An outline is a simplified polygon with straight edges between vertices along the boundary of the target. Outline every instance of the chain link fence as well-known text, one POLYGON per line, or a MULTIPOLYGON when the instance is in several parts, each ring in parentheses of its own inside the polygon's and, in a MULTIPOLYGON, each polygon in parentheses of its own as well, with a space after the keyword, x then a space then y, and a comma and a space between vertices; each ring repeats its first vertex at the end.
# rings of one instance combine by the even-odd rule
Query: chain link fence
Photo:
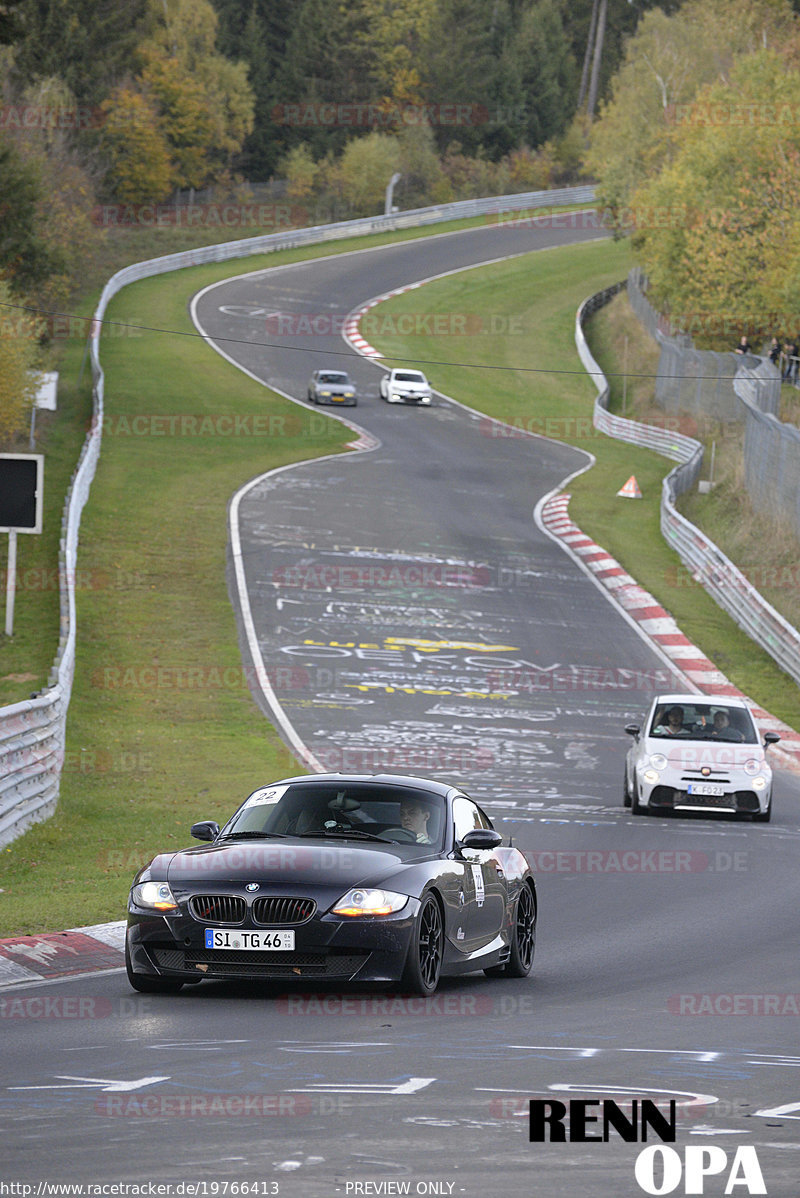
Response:
MULTIPOLYGON (((660 508, 660 524, 662 534, 694 576, 717 602, 753 640, 766 650, 796 684, 800 686, 800 633, 766 601, 744 575, 703 532, 686 519, 675 507, 676 498, 695 484, 702 466, 703 448, 699 442, 682 434, 669 434, 667 430, 616 416, 608 412, 609 385, 587 345, 583 328, 587 317, 609 302, 627 284, 619 283, 588 298, 577 311, 575 337, 579 355, 599 390, 594 409, 594 425, 611 436, 660 452, 679 463, 663 480, 660 508)), ((777 423, 776 419, 744 400, 749 422, 777 423)), ((792 428, 796 438, 795 447, 800 452, 800 433, 792 428)), ((794 479, 795 491, 800 488, 799 470, 794 479)), ((646 314, 645 325, 653 318, 646 314)))
POLYGON ((635 268, 628 277, 628 297, 635 314, 661 348, 655 392, 656 401, 668 411, 681 410, 722 423, 734 422, 744 424, 744 486, 755 510, 763 515, 776 516, 785 520, 792 536, 800 541, 800 430, 780 421, 781 376, 778 368, 766 359, 753 356, 695 350, 686 336, 670 337, 664 331, 665 322, 645 297, 643 273, 635 268))

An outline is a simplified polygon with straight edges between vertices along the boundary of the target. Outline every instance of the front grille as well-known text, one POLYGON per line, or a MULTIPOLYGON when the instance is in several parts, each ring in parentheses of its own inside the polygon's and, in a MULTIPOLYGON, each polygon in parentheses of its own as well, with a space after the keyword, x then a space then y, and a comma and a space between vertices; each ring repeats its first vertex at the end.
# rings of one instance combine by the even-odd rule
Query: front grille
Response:
POLYGON ((368 958, 369 954, 287 953, 269 955, 231 950, 208 951, 200 950, 189 950, 185 955, 185 968, 207 977, 222 976, 259 977, 263 978, 321 977, 351 978, 368 958))
POLYGON ((316 903, 312 899, 274 896, 258 897, 254 902, 252 908, 252 916, 255 923, 270 926, 298 924, 305 922, 312 917, 316 909, 316 903))
POLYGON ((246 904, 244 898, 228 895, 196 895, 191 898, 189 905, 190 912, 194 918, 201 922, 222 925, 235 925, 243 922, 246 912, 246 904))

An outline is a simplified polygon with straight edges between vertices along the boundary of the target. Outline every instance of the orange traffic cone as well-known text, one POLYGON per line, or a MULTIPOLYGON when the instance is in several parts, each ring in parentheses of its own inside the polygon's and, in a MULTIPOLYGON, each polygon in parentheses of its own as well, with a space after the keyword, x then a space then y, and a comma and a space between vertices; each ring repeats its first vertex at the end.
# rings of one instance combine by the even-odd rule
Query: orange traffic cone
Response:
POLYGON ((632 498, 641 498, 642 495, 636 479, 633 474, 624 485, 617 493, 617 496, 632 498))

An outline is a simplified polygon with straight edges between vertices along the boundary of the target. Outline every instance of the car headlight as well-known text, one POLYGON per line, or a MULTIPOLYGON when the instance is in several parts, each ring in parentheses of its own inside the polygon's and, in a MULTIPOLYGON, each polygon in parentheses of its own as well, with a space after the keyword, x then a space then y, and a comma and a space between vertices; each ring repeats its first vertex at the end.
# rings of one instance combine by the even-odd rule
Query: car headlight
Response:
POLYGON ((352 391, 347 391, 343 393, 346 398, 353 398, 355 393, 352 391))
POLYGON ((668 763, 666 757, 662 754, 655 754, 650 756, 650 763, 655 769, 660 771, 666 768, 668 763))
POLYGON ((324 397, 330 397, 331 393, 330 391, 323 390, 319 392, 319 394, 324 397))
POLYGON ((132 899, 137 906, 160 911, 169 911, 177 909, 178 905, 167 883, 150 881, 136 885, 132 889, 132 899))
POLYGON ((767 784, 766 779, 760 775, 753 778, 752 783, 754 789, 758 791, 765 789, 767 784))
POLYGON ((348 891, 337 903, 332 910, 332 914, 351 917, 388 915, 401 909, 408 901, 408 896, 380 889, 355 888, 348 891))
POLYGON ((744 763, 743 768, 744 772, 749 776, 754 776, 760 771, 761 765, 756 759, 749 759, 744 763))

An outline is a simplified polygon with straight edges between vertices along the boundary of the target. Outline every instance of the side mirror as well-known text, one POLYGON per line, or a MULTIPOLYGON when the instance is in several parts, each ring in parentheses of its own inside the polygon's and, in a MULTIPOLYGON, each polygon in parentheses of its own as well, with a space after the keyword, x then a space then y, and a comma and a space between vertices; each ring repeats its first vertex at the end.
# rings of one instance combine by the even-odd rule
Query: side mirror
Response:
POLYGON ((458 843, 462 849, 487 850, 495 849, 501 845, 503 840, 502 835, 493 829, 482 828, 469 830, 458 843))
POLYGON ((202 821, 192 825, 191 830, 191 836, 196 839, 203 841, 213 841, 219 833, 220 827, 218 823, 214 821, 202 821))
POLYGON ((641 730, 639 725, 631 723, 631 724, 626 725, 624 731, 635 739, 638 740, 641 730))
POLYGON ((771 745, 777 743, 781 739, 780 735, 771 731, 767 731, 764 736, 764 746, 765 750, 771 745))

